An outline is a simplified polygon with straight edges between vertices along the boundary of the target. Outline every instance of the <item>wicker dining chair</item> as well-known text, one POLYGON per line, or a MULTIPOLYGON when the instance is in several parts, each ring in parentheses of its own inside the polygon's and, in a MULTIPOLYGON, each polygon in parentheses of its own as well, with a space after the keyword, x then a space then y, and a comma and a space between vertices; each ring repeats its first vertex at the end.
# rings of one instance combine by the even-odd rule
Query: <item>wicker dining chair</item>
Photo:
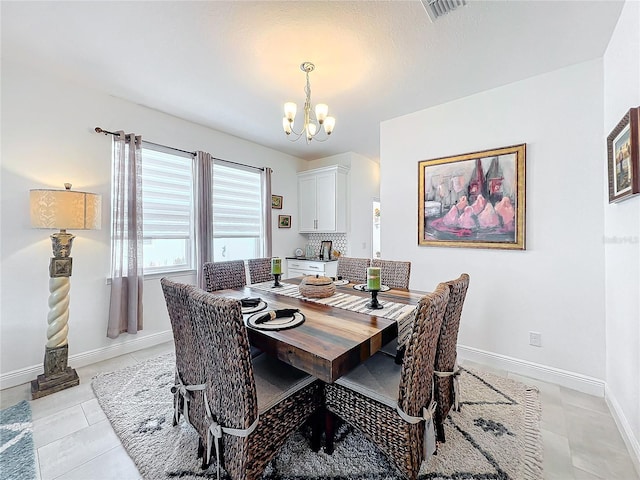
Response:
POLYGON ((337 276, 348 280, 352 283, 366 283, 366 270, 370 265, 371 259, 366 258, 345 257, 341 256, 338 258, 337 271, 337 276))
POLYGON ((203 454, 203 465, 217 464, 218 477, 222 466, 231 479, 251 480, 259 478, 267 464, 276 454, 287 438, 322 405, 322 387, 315 378, 268 355, 264 354, 252 359, 249 353, 249 343, 239 300, 215 296, 194 287, 187 292, 190 311, 194 320, 200 362, 206 385, 204 394, 208 427, 204 430, 199 430, 200 440, 198 451, 203 454))
POLYGON ((381 270, 381 283, 390 287, 408 289, 410 280, 411 262, 407 261, 395 261, 391 260, 371 259, 371 267, 379 267, 381 270))
POLYGON ((249 283, 252 284, 270 281, 273 280, 273 276, 271 273, 271 258, 257 258, 248 260, 249 276, 249 283))
POLYGON ((203 269, 205 281, 205 289, 209 292, 225 289, 242 287, 246 285, 246 273, 243 259, 238 261, 214 262, 208 262, 203 264, 203 269))
POLYGON ((204 386, 204 377, 200 362, 193 323, 189 310, 187 298, 187 291, 190 286, 172 281, 166 278, 161 278, 161 284, 167 307, 174 337, 176 362, 175 369, 175 383, 171 390, 174 395, 174 408, 173 425, 177 426, 181 416, 197 430, 206 429, 208 425, 205 421, 205 410, 203 396, 204 386))
POLYGON ((434 417, 438 441, 445 442, 444 422, 452 406, 459 411, 459 389, 458 384, 459 368, 457 364, 457 351, 456 347, 461 315, 470 279, 468 274, 463 273, 459 278, 445 283, 449 289, 449 298, 440 331, 434 366, 434 395, 437 405, 434 417))
POLYGON ((432 418, 435 407, 433 400, 432 379, 435 354, 441 325, 449 295, 448 288, 441 283, 433 293, 428 294, 421 299, 417 307, 417 313, 402 366, 397 364, 388 356, 377 354, 335 382, 325 386, 325 403, 327 409, 363 432, 398 468, 402 474, 412 480, 416 479, 422 462, 435 451, 435 437, 432 418))

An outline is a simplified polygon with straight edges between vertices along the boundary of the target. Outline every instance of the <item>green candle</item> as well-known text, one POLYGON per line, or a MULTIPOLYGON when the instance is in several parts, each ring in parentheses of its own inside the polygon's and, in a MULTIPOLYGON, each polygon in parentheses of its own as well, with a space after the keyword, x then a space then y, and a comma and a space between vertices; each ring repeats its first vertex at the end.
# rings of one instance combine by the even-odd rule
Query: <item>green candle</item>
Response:
POLYGON ((282 262, 281 258, 272 258, 271 263, 271 273, 274 274, 280 274, 282 273, 281 266, 281 262, 282 262))
POLYGON ((378 267, 368 267, 367 270, 367 290, 380 290, 380 286, 381 284, 380 279, 381 269, 378 267))

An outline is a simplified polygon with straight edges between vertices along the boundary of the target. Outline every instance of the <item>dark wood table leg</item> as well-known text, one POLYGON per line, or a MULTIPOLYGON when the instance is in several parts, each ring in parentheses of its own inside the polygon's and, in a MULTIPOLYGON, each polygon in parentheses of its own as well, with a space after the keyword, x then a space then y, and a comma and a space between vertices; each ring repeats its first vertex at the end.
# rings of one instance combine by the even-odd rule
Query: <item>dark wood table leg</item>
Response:
POLYGON ((334 436, 335 418, 333 413, 327 410, 326 409, 324 418, 325 422, 325 452, 329 455, 333 454, 334 448, 334 436))

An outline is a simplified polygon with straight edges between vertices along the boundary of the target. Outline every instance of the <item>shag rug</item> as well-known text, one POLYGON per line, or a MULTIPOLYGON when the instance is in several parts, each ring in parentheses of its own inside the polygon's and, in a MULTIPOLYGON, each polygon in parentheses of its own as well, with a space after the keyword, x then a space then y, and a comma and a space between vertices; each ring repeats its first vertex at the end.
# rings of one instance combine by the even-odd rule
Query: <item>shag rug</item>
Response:
POLYGON ((29 403, 25 400, 17 404, 0 411, 0 477, 4 480, 30 480, 36 478, 35 457, 31 411, 29 403))
MULTIPOLYGON (((437 453, 421 466, 420 479, 451 480, 542 480, 542 444, 539 426, 541 408, 537 390, 516 381, 464 368, 461 375, 461 412, 451 412, 445 424, 446 443, 438 444, 437 453)), ((196 454, 198 440, 194 429, 181 420, 178 426, 172 427, 173 397, 170 391, 174 378, 174 354, 170 353, 140 364, 112 373, 98 375, 93 382, 93 388, 100 404, 127 451, 144 477, 148 479, 191 479, 216 477, 215 462, 203 472, 196 454)), ((310 429, 304 426, 290 438, 264 471, 263 479, 309 480, 356 479, 399 480, 403 477, 378 449, 357 430, 344 423, 336 431, 335 450, 332 455, 310 450, 310 429)))

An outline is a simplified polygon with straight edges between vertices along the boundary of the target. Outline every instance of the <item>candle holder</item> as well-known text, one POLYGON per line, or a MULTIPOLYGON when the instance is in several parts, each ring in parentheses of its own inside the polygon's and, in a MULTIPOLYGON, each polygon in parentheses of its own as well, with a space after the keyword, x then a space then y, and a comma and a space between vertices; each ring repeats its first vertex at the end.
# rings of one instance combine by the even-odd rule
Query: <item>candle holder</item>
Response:
POLYGON ((379 290, 369 290, 371 293, 372 301, 367 304, 366 305, 367 308, 372 309, 380 309, 385 308, 378 301, 377 297, 379 290))
POLYGON ((274 283, 272 287, 273 288, 282 287, 282 284, 280 284, 280 278, 281 274, 273 274, 274 278, 274 283))

